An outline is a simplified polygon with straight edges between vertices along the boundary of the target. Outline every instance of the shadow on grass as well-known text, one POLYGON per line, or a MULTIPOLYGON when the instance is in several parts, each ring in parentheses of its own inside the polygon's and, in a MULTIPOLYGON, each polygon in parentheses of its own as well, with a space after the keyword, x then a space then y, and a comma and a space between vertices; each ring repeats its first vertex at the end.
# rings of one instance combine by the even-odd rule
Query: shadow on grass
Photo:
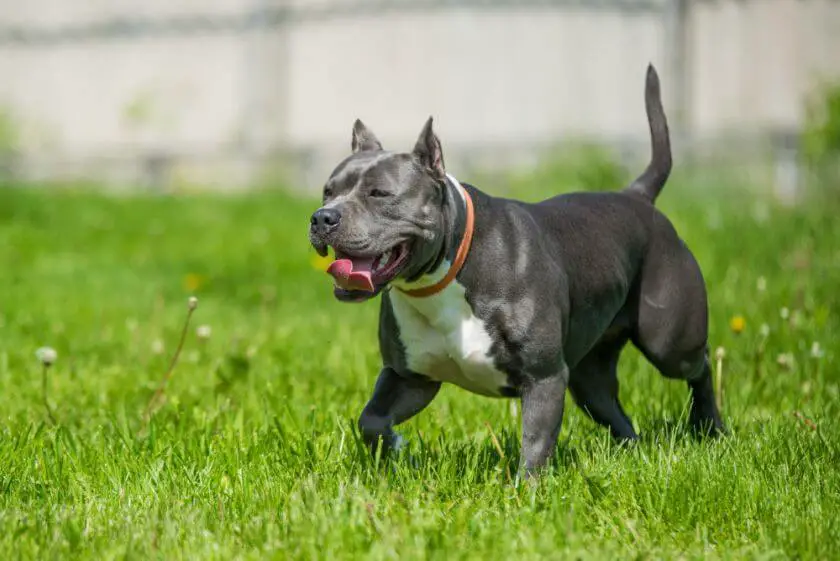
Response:
MULTIPOLYGON (((520 438, 516 430, 500 430, 493 438, 489 432, 484 439, 459 439, 447 435, 445 431, 428 440, 422 433, 403 431, 406 446, 398 452, 373 456, 354 430, 356 444, 353 465, 359 475, 373 476, 378 480, 384 473, 398 477, 411 473, 414 477, 455 478, 474 484, 503 480, 515 480, 520 465, 520 438)), ((602 427, 588 427, 560 441, 552 458, 550 470, 561 473, 573 469, 581 469, 582 460, 594 457, 613 457, 624 454, 640 447, 659 447, 677 443, 699 444, 721 440, 699 434, 683 419, 653 420, 645 426, 638 441, 630 442, 617 441, 607 436, 602 427)))

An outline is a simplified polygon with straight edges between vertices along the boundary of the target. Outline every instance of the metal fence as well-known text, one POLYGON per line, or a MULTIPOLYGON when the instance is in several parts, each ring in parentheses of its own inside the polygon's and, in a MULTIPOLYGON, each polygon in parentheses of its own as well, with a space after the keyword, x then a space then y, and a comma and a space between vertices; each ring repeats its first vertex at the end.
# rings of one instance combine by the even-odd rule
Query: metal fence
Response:
POLYGON ((103 4, 99 13, 74 13, 60 0, 31 0, 23 9, 17 0, 0 0, 0 12, 16 16, 0 20, 0 71, 9 81, 0 85, 0 127, 14 132, 0 137, 0 168, 19 179, 85 178, 127 184, 165 185, 175 182, 244 186, 267 172, 281 170, 303 187, 317 187, 332 164, 345 152, 351 121, 358 115, 394 145, 406 145, 429 113, 436 114, 450 162, 466 168, 523 166, 565 142, 592 141, 608 146, 629 162, 645 157, 647 143, 641 94, 644 66, 651 59, 659 67, 678 154, 685 160, 710 161, 788 170, 795 154, 802 105, 813 76, 837 76, 840 63, 831 53, 840 52, 840 3, 816 0, 718 1, 658 0, 351 0, 325 2, 216 0, 210 4, 183 2, 201 11, 177 12, 164 0, 151 0, 135 13, 123 4, 103 4))

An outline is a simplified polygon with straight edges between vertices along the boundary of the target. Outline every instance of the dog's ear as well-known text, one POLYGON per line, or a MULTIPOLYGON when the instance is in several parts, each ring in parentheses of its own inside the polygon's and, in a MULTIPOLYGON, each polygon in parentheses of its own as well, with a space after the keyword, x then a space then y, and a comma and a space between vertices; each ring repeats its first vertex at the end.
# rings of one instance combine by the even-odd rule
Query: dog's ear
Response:
POLYGON ((382 145, 376 137, 373 132, 368 129, 361 120, 357 119, 354 124, 352 134, 352 152, 382 150, 382 145))
POLYGON ((438 179, 443 179, 445 175, 445 168, 440 140, 433 131, 433 118, 429 117, 422 130, 416 144, 413 152, 425 167, 429 169, 438 179))

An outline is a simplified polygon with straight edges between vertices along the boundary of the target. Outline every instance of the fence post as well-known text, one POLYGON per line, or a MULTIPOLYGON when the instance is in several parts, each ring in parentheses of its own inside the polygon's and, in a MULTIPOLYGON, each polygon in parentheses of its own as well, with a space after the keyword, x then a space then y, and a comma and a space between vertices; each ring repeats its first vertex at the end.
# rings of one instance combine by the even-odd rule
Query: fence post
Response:
POLYGON ((247 172, 247 183, 259 178, 272 151, 285 144, 287 123, 289 53, 288 40, 290 21, 288 0, 252 0, 250 15, 243 38, 243 76, 241 97, 242 101, 243 151, 247 172))
POLYGON ((691 73, 689 55, 689 0, 667 0, 664 9, 664 43, 667 83, 663 84, 663 89, 666 93, 665 102, 672 134, 678 142, 690 136, 690 118, 688 101, 691 73))

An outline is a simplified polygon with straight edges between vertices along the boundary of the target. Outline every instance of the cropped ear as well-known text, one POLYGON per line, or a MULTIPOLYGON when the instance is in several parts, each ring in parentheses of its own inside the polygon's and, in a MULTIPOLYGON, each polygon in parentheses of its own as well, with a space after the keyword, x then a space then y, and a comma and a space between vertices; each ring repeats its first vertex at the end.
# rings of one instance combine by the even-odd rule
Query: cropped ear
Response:
POLYGON ((442 152, 441 144, 433 129, 433 118, 429 117, 422 130, 416 144, 413 152, 428 170, 429 169, 437 179, 443 179, 445 175, 445 167, 442 152))
POLYGON ((351 145, 353 154, 361 151, 369 151, 382 150, 382 145, 376 137, 374 133, 367 128, 361 120, 357 119, 354 124, 352 134, 352 141, 351 145))

